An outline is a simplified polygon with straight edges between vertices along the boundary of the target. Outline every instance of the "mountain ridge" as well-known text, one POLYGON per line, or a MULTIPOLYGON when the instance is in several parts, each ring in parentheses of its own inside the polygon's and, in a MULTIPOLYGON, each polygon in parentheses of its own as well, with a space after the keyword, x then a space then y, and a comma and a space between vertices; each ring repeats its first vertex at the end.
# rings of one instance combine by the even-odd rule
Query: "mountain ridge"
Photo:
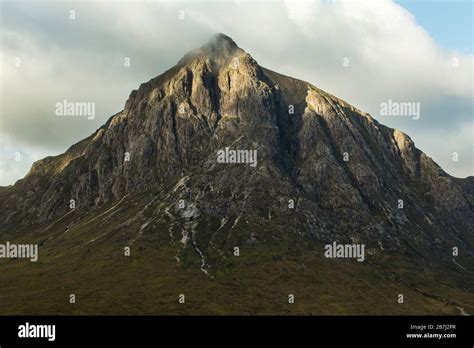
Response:
MULTIPOLYGON (((431 229, 429 221, 436 220, 435 214, 441 215, 438 231, 452 224, 457 234, 466 234, 465 242, 470 245, 472 232, 468 223, 473 221, 472 210, 471 181, 453 178, 416 147, 408 135, 382 125, 368 114, 304 81, 285 76, 262 67, 230 38, 222 34, 218 34, 206 44, 187 54, 173 67, 131 92, 123 110, 109 118, 107 122, 88 137, 73 145, 63 154, 37 161, 23 180, 1 191, 4 208, 0 216, 6 225, 42 223, 69 211, 69 199, 76 199, 77 209, 96 209, 104 203, 120 199, 126 194, 159 185, 164 180, 205 168, 200 174, 205 179, 216 167, 215 154, 218 149, 235 143, 244 148, 256 148, 259 152, 259 161, 263 163, 262 176, 269 182, 271 176, 277 175, 289 199, 298 199, 301 195, 321 209, 352 211, 360 211, 370 220, 372 215, 384 215, 387 221, 399 221, 389 229, 405 228, 408 212, 395 208, 399 198, 415 205, 416 214, 427 226, 417 224, 420 230, 431 229), (122 159, 127 152, 132 159, 129 163, 122 159), (15 191, 27 190, 26 199, 15 191), (343 159, 345 153, 349 161, 343 159)), ((236 174, 252 180, 256 174, 247 168, 232 169, 236 174)), ((231 187, 233 183, 222 183, 231 187)))

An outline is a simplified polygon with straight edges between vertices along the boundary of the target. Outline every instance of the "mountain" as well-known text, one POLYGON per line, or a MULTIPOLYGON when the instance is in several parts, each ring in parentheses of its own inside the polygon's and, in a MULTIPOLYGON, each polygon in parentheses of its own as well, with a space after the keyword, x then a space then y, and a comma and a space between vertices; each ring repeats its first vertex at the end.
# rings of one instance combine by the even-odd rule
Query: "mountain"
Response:
POLYGON ((203 46, 185 55, 175 66, 131 92, 123 110, 110 118, 101 128, 60 155, 36 161, 27 175, 12 186, 0 188, 0 240, 39 244, 40 255, 38 264, 19 259, 0 262, 0 281, 5 284, 21 283, 22 295, 10 285, 0 291, 0 295, 7 299, 0 308, 8 313, 214 313, 350 313, 432 313, 455 314, 474 311, 473 245, 474 241, 473 178, 453 178, 414 145, 413 141, 402 132, 383 126, 366 113, 304 81, 288 77, 262 67, 230 38, 220 33, 203 46), (325 246, 333 243, 365 245, 365 260, 326 258, 325 246), (78 304, 71 307, 66 298, 74 291, 80 293, 78 304), (179 293, 186 293, 192 304, 180 305, 177 300, 179 293), (236 154, 252 163, 240 163, 228 155, 236 154), (404 294, 407 304, 397 303, 397 295, 404 294), (297 300, 292 305, 286 299, 291 292, 297 300), (51 302, 61 296, 64 303, 51 302), (128 246, 131 256, 123 255, 128 246))

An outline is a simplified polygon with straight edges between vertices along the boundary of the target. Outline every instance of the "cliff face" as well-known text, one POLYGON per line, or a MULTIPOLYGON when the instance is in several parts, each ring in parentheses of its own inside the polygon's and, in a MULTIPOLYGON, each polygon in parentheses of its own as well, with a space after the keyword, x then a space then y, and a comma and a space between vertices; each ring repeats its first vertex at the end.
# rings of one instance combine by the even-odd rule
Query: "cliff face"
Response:
MULTIPOLYGON (((180 217, 186 224, 197 223, 203 229, 210 229, 213 220, 235 224, 273 224, 276 229, 310 239, 325 240, 362 240, 386 249, 434 249, 455 246, 473 251, 473 180, 452 178, 416 147, 408 135, 381 125, 369 115, 306 82, 284 76, 264 68, 229 38, 220 34, 205 45, 182 58, 176 66, 132 91, 123 110, 109 119, 106 124, 89 137, 74 145, 62 155, 46 158, 35 163, 26 177, 14 185, 0 190, 0 229, 5 233, 14 233, 19 225, 32 226, 47 224, 70 211, 70 200, 74 199, 78 213, 87 214, 109 203, 151 191, 160 203, 154 213, 158 220, 167 214, 180 217), (226 148, 238 150, 257 150, 258 165, 217 163, 217 152, 226 148)), ((258 239, 258 232, 244 237, 250 243, 258 239)))

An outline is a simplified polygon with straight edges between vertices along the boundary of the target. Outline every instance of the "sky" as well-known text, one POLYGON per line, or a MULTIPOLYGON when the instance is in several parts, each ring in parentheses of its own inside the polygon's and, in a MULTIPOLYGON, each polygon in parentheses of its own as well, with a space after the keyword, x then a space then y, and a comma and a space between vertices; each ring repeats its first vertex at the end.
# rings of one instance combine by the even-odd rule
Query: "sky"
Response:
POLYGON ((396 3, 401 5, 415 16, 415 21, 426 30, 437 44, 446 49, 457 50, 465 53, 472 54, 473 44, 473 4, 472 0, 397 0, 396 3))
POLYGON ((122 109, 131 91, 175 64, 188 51, 202 45, 216 32, 225 33, 266 68, 307 81, 369 113, 381 123, 405 132, 413 139, 416 145, 451 175, 458 177, 474 175, 473 142, 474 135, 473 112, 473 2, 469 0, 442 1, 438 0, 395 1, 387 0, 214 1, 56 1, 0 1, 0 185, 10 185, 25 175, 35 160, 64 152, 69 146, 91 134, 111 116, 122 109), (57 104, 65 101, 95 103, 95 117, 58 117, 55 112, 57 104), (381 104, 388 103, 414 103, 420 106, 420 117, 385 115, 381 113, 381 104))

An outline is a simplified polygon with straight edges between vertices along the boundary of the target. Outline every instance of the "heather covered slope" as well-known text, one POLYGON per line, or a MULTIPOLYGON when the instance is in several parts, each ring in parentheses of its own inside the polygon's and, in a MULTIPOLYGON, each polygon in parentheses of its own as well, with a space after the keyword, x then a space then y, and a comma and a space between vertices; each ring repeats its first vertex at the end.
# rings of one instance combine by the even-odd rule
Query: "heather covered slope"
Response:
MULTIPOLYGON (((382 125, 367 114, 306 82, 278 74, 262 67, 229 38, 221 34, 202 47, 184 56, 175 67, 144 84, 130 94, 123 111, 111 117, 105 125, 61 155, 37 161, 27 176, 12 186, 0 189, 0 240, 40 240, 40 266, 18 262, 18 271, 3 275, 10 279, 38 267, 47 275, 54 269, 65 274, 59 283, 75 282, 74 269, 83 269, 91 278, 82 285, 85 292, 93 291, 102 278, 114 283, 115 274, 132 274, 116 265, 135 261, 150 277, 161 269, 171 283, 184 284, 192 278, 211 293, 212 286, 228 289, 230 276, 251 293, 239 308, 244 312, 253 309, 251 297, 259 294, 258 280, 262 277, 272 283, 272 271, 263 277, 261 267, 288 267, 289 274, 278 281, 290 287, 308 284, 308 293, 318 293, 312 282, 329 283, 331 267, 346 275, 354 270, 353 284, 366 278, 360 285, 361 293, 373 286, 389 302, 395 288, 406 286, 417 294, 418 307, 393 310, 434 313, 457 312, 450 301, 472 309, 472 262, 474 237, 473 180, 452 178, 416 147, 407 135, 382 125), (371 253, 363 264, 350 260, 325 260, 322 256, 323 244, 334 242, 366 244, 371 253), (218 163, 215 154, 226 147, 258 151, 258 165, 218 163), (291 268, 300 263, 312 272, 304 282, 291 268), (114 260, 97 269, 97 260, 85 265, 83 260, 101 258, 114 260), (124 246, 131 246, 134 258, 123 259, 124 246), (414 290, 415 269, 421 273, 419 291, 414 290), (421 303, 429 298, 434 304, 447 300, 446 308, 421 303), (239 259, 231 253, 236 246, 246 251, 239 259), (459 257, 453 258, 452 247, 459 248, 459 257), (154 265, 147 264, 154 255, 160 260, 154 265), (76 202, 76 209, 69 208, 71 198, 76 202), (444 275, 446 283, 434 281, 444 275)), ((318 307, 325 313, 342 301, 341 313, 368 313, 373 304, 365 303, 360 307, 349 300, 352 290, 345 285, 329 307, 318 307)), ((390 313, 392 307, 381 301, 380 312, 390 313)), ((301 312, 311 312, 308 302, 300 307, 301 312)), ((32 292, 46 289, 39 285, 31 288, 32 292)), ((267 312, 278 309, 268 302, 267 312)))
MULTIPOLYGON (((222 226, 219 221, 209 223, 205 229, 198 226, 192 241, 209 259, 211 277, 200 271, 202 261, 194 246, 184 248, 179 241, 182 229, 186 229, 187 221, 173 210, 160 215, 154 213, 162 202, 154 200, 155 194, 174 192, 176 185, 160 191, 112 203, 91 214, 82 215, 77 210, 50 225, 19 230, 14 241, 40 244, 40 259, 35 263, 24 260, 0 260, 1 301, 0 310, 2 314, 293 314, 435 314, 457 315, 474 312, 473 277, 472 271, 462 270, 452 262, 447 264, 429 264, 419 257, 371 248, 365 262, 360 263, 353 260, 330 260, 323 257, 321 242, 311 241, 270 222, 237 224, 234 228, 232 219, 222 226), (224 238, 216 238, 209 244, 207 234, 219 230, 224 238), (234 245, 241 245, 240 257, 232 254, 234 245), (186 304, 178 304, 179 293, 186 296, 186 304), (124 245, 132 247, 130 256, 124 256, 124 245), (69 304, 69 294, 76 294, 76 304, 69 304), (295 294, 295 304, 288 304, 288 294, 295 294), (398 294, 404 294, 405 303, 400 305, 397 301, 398 294), (252 235, 258 235, 258 240, 248 243, 252 235)), ((472 270, 469 258, 461 257, 457 261, 472 270)))

